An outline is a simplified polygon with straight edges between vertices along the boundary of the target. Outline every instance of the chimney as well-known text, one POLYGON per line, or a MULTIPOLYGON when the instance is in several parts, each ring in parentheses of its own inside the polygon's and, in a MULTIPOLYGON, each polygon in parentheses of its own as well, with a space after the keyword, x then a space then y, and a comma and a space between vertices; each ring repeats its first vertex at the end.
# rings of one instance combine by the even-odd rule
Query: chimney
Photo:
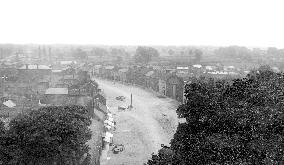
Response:
POLYGON ((37 64, 36 63, 37 69, 39 69, 39 65, 37 64))
POLYGON ((26 66, 26 69, 28 69, 28 64, 24 65, 26 66))

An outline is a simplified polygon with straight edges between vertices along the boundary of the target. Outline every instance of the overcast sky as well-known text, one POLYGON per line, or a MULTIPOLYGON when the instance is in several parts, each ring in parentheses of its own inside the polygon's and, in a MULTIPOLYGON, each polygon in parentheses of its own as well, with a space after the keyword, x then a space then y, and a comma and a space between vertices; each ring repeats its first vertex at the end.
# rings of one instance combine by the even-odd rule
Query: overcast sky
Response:
POLYGON ((284 48, 284 2, 273 0, 0 0, 0 43, 28 43, 51 44, 55 43, 78 44, 100 44, 123 45, 211 45, 220 46, 232 45, 253 46, 275 46, 280 48, 284 48))

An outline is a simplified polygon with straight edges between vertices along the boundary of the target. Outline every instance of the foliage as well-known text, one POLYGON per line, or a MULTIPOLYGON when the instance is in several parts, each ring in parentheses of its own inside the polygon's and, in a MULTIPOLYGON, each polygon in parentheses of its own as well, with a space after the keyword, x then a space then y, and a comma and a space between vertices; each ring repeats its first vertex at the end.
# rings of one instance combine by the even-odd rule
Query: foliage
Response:
POLYGON ((176 53, 171 49, 169 49, 168 52, 169 55, 174 55, 176 53))
POLYGON ((5 133, 5 129, 4 125, 5 125, 3 121, 1 119, 0 122, 0 136, 4 134, 5 133))
MULTIPOLYGON (((83 106, 52 106, 50 107, 45 107, 32 111, 27 115, 22 115, 17 117, 10 122, 10 128, 7 132, 6 137, 2 139, 2 145, 9 149, 4 152, 8 154, 5 155, 4 164, 55 164, 79 164, 79 161, 89 150, 86 143, 91 137, 91 132, 89 128, 91 121, 87 111, 83 106)), ((91 155, 87 154, 88 158, 91 155)), ((3 152, 2 147, 0 150, 3 152)))
POLYGON ((89 56, 87 56, 87 52, 82 50, 82 49, 79 48, 77 49, 73 52, 73 57, 77 59, 85 59, 89 56))
POLYGON ((251 60, 252 53, 249 49, 245 47, 235 46, 230 46, 228 47, 221 47, 215 51, 215 54, 219 55, 224 58, 240 59, 245 60, 251 60))
MULTIPOLYGON (((179 124, 177 131, 172 139, 170 148, 174 153, 174 157, 178 159, 177 164, 268 164, 283 164, 284 160, 284 136, 283 132, 284 124, 283 106, 284 100, 283 94, 284 86, 284 74, 276 73, 272 72, 266 65, 252 72, 246 77, 241 79, 236 79, 230 82, 226 81, 204 79, 187 85, 185 90, 187 101, 177 109, 178 116, 182 118, 186 118, 186 123, 179 124)), ((148 163, 153 161, 153 157, 148 163)))
POLYGON ((102 57, 107 56, 109 54, 108 51, 103 48, 97 47, 95 48, 93 48, 91 52, 92 55, 102 57))
POLYGON ((134 56, 134 59, 136 63, 140 63, 145 64, 149 63, 152 59, 153 57, 157 57, 159 56, 159 52, 155 49, 151 47, 145 47, 139 46, 136 50, 136 52, 134 56))
POLYGON ((196 59, 194 59, 196 63, 199 63, 201 60, 203 53, 201 50, 197 49, 194 51, 195 58, 196 59))

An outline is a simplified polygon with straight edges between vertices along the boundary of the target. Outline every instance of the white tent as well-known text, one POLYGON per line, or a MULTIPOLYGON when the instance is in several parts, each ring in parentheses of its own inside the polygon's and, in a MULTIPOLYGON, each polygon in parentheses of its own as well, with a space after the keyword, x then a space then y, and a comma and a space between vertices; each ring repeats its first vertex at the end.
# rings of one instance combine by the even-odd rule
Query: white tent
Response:
POLYGON ((9 100, 7 102, 6 100, 3 104, 8 107, 11 108, 15 107, 16 105, 13 101, 9 100))
POLYGON ((104 141, 109 142, 111 142, 113 135, 112 133, 108 132, 105 133, 104 141))

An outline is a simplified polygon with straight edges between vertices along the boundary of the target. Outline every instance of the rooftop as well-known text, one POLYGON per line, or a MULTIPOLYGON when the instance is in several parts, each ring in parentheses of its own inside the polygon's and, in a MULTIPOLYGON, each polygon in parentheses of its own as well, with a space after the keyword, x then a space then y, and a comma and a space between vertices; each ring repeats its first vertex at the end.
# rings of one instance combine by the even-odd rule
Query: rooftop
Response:
POLYGON ((23 66, 18 69, 20 69, 24 70, 25 69, 36 69, 47 70, 51 70, 51 68, 49 66, 45 65, 37 65, 31 64, 33 65, 26 65, 28 66, 24 65, 23 66))
POLYGON ((62 94, 67 95, 68 93, 68 88, 48 88, 45 93, 46 94, 56 94, 61 95, 59 94, 64 95, 62 94))

